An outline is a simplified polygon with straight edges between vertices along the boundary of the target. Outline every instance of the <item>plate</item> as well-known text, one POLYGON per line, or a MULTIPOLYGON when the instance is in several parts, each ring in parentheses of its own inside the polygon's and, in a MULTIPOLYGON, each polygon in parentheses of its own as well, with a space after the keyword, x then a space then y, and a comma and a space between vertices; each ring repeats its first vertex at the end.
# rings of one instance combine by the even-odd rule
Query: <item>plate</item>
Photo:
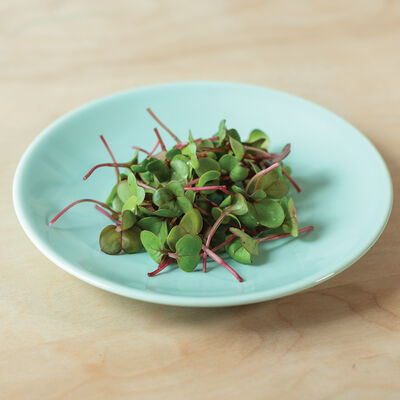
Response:
MULTIPOLYGON (((313 103, 279 91, 242 84, 215 82, 180 82, 133 89, 96 100, 63 116, 39 134, 23 155, 14 177, 13 196, 15 209, 19 220, 27 235, 42 253, 57 265, 76 277, 100 288, 125 296, 150 302, 184 306, 227 306, 259 302, 291 294, 315 285, 342 271, 362 256, 375 242, 384 228, 390 214, 392 202, 392 185, 385 162, 372 144, 354 127, 333 113, 313 103), (301 227, 314 225, 315 230, 297 238, 264 243, 254 266, 231 263, 246 281, 240 284, 224 268, 210 262, 208 273, 204 274, 199 267, 193 274, 171 267, 155 277, 148 277, 146 273, 155 269, 155 264, 146 253, 112 256, 101 253, 98 243, 98 234, 108 222, 88 203, 75 207, 50 228, 48 222, 62 207, 79 198, 105 199, 116 178, 112 168, 97 170, 87 182, 81 179, 94 164, 110 161, 98 134, 104 135, 120 163, 132 158, 132 145, 151 148, 156 141, 153 131, 156 122, 145 111, 148 106, 179 136, 186 140, 189 127, 195 137, 208 137, 216 132, 220 119, 225 118, 229 127, 235 127, 245 140, 250 130, 257 127, 267 132, 271 139, 271 151, 278 151, 290 141, 293 150, 286 160, 303 192, 293 194, 301 227)), ((164 134, 168 147, 174 143, 164 134)))

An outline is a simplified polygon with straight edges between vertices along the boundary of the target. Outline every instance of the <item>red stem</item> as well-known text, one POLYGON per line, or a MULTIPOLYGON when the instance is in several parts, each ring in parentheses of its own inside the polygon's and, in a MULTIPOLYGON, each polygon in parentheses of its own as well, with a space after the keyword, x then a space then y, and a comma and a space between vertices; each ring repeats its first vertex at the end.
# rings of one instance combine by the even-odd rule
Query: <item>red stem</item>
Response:
POLYGON ((149 190, 155 191, 156 189, 150 186, 145 184, 142 182, 138 180, 136 180, 137 185, 142 187, 146 189, 151 189, 149 190))
POLYGON ((165 262, 165 260, 161 261, 157 269, 147 274, 149 277, 153 277, 154 276, 160 272, 173 262, 176 260, 172 259, 168 260, 170 261, 165 262))
POLYGON ((49 223, 50 226, 54 224, 62 215, 72 207, 80 203, 87 202, 91 202, 97 204, 113 213, 114 211, 108 206, 104 203, 100 202, 96 200, 90 199, 80 199, 70 204, 57 214, 49 223))
POLYGON ((249 189, 254 180, 261 177, 269 172, 274 169, 278 167, 279 167, 280 164, 278 162, 273 164, 272 165, 265 169, 260 171, 251 178, 247 184, 245 191, 248 192, 249 189))
POLYGON ((107 217, 117 225, 121 225, 121 222, 116 219, 111 215, 109 214, 103 209, 96 204, 95 207, 95 209, 107 217))
POLYGON ((160 139, 158 139, 155 145, 151 151, 150 152, 148 156, 148 158, 150 158, 161 142, 160 143, 160 139))
POLYGON ((178 144, 182 143, 181 142, 175 134, 163 123, 159 120, 159 119, 153 112, 150 108, 146 108, 147 112, 156 120, 159 125, 165 129, 178 144))
POLYGON ((294 187, 299 194, 301 191, 300 187, 297 184, 287 171, 282 167, 282 171, 283 173, 294 187))
MULTIPOLYGON (((110 148, 103 135, 100 135, 100 139, 101 139, 109 154, 113 162, 114 163, 116 164, 117 163, 115 158, 110 148)), ((118 167, 115 167, 115 170, 117 178, 117 184, 119 181, 119 171, 118 167)))
POLYGON ((160 142, 161 148, 164 151, 166 151, 166 147, 161 137, 157 128, 154 128, 154 132, 156 133, 157 137, 160 142))
MULTIPOLYGON (((284 234, 280 234, 272 235, 268 236, 257 239, 259 242, 266 242, 275 240, 287 237, 292 236, 291 233, 282 233, 284 234)), ((313 230, 314 228, 313 226, 309 226, 307 227, 302 229, 298 231, 299 234, 305 232, 313 230)))
POLYGON ((99 164, 91 168, 89 172, 83 177, 83 181, 84 180, 88 179, 93 172, 98 168, 103 167, 124 167, 129 168, 131 164, 129 163, 101 163, 103 164, 99 164))
MULTIPOLYGON (((226 240, 222 243, 215 247, 216 248, 210 249, 214 252, 215 252, 219 250, 232 241, 237 237, 236 235, 232 235, 231 237, 226 240)), ((203 258, 204 254, 204 253, 202 253, 201 255, 203 258)))
POLYGON ((148 155, 151 154, 146 150, 137 146, 133 146, 132 145, 133 149, 143 152, 148 155))
POLYGON ((234 275, 236 279, 240 282, 243 282, 243 278, 231 267, 220 257, 207 247, 203 244, 202 247, 203 251, 219 264, 224 267, 234 275))
POLYGON ((226 186, 225 185, 222 185, 218 186, 213 186, 195 187, 184 187, 184 191, 190 190, 195 191, 200 191, 217 190, 222 190, 222 191, 226 190, 226 186))
MULTIPOLYGON (((206 244, 207 248, 209 247, 211 240, 213 236, 227 214, 228 215, 231 209, 230 207, 229 207, 224 210, 211 228, 209 232, 206 240, 206 244)), ((207 257, 206 254, 203 254, 203 272, 206 272, 207 257)))
POLYGON ((197 178, 193 180, 184 185, 186 187, 188 187, 193 185, 197 183, 200 179, 201 178, 197 178))

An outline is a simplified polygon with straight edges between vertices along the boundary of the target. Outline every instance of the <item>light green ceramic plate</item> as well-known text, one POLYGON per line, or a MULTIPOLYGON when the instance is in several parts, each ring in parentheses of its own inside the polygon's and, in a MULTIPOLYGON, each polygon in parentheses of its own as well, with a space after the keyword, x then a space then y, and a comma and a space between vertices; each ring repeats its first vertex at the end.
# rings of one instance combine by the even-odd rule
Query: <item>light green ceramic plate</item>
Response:
POLYGON ((392 185, 386 165, 374 146, 356 129, 338 116, 313 103, 282 92, 248 85, 212 82, 184 82, 133 89, 97 100, 67 114, 52 124, 37 137, 24 154, 16 171, 13 190, 15 210, 25 232, 42 253, 67 272, 97 287, 126 296, 150 302, 184 306, 226 306, 258 302, 291 294, 322 282, 348 267, 364 254, 379 237, 389 217, 392 201, 392 185), (189 127, 196 137, 207 137, 214 133, 221 119, 226 118, 228 126, 235 127, 245 139, 252 128, 262 128, 272 139, 271 149, 279 151, 289 141, 293 150, 287 160, 302 190, 301 194, 293 193, 301 226, 315 225, 315 230, 295 239, 264 243, 256 264, 250 266, 231 263, 246 281, 240 284, 223 268, 210 262, 209 272, 204 274, 199 266, 197 271, 188 274, 174 267, 152 279, 146 273, 155 269, 155 264, 147 254, 108 256, 99 251, 98 234, 108 222, 88 203, 74 208, 50 229, 47 222, 64 206, 79 198, 88 197, 104 200, 115 180, 113 168, 98 170, 86 183, 81 179, 92 165, 110 160, 99 138, 99 133, 105 136, 119 161, 129 160, 132 155, 131 144, 149 148, 156 142, 151 129, 156 125, 144 109, 150 106, 180 138, 186 138, 189 127))

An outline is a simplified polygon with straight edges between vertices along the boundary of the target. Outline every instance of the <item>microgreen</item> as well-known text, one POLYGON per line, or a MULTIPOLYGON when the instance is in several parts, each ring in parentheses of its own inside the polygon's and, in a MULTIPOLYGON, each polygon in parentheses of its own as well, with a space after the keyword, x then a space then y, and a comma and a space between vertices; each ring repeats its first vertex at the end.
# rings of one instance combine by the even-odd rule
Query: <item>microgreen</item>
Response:
POLYGON ((80 199, 70 204, 56 215, 48 224, 53 225, 66 211, 78 204, 87 202, 94 203, 96 208, 110 223, 100 233, 99 242, 101 250, 106 254, 137 253, 144 248, 158 265, 154 271, 148 273, 149 277, 155 276, 175 261, 184 272, 193 272, 203 258, 203 271, 207 272, 207 261, 208 257, 232 273, 240 283, 243 278, 216 253, 225 253, 236 262, 243 264, 251 264, 254 257, 258 257, 260 243, 298 235, 313 230, 312 226, 300 230, 293 198, 289 196, 290 184, 300 193, 300 189, 292 177, 291 169, 281 161, 291 152, 290 143, 277 153, 268 152, 271 146, 269 137, 260 129, 251 130, 248 140, 242 141, 237 130, 227 128, 225 119, 221 121, 215 134, 207 139, 195 139, 189 129, 188 142, 183 142, 148 108, 148 112, 153 118, 177 143, 173 148, 167 149, 158 129, 154 127, 155 143, 150 150, 134 145, 136 151, 130 162, 118 163, 104 137, 99 136, 113 162, 94 165, 84 177, 85 181, 96 170, 103 167, 111 167, 115 169, 117 180, 104 203, 93 199, 80 199), (120 168, 127 169, 120 173, 120 168))

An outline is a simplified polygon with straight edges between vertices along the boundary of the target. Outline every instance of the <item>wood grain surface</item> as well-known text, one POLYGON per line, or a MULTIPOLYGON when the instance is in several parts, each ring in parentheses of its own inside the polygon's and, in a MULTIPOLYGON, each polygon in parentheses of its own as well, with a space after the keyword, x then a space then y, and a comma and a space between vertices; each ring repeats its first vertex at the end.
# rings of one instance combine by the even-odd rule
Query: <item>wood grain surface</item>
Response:
POLYGON ((272 1, 211 1, 1 0, 0 5, 0 181, 1 185, 0 298, 0 399, 195 399, 400 399, 400 212, 397 202, 400 174, 400 4, 399 0, 272 1), (281 89, 315 101, 346 118, 368 136, 388 162, 395 190, 394 208, 388 226, 377 244, 356 264, 338 276, 310 290, 271 302, 225 309, 188 309, 148 304, 114 295, 88 285, 60 270, 37 251, 20 228, 13 211, 11 195, 12 178, 20 156, 37 134, 57 117, 89 100, 123 89, 154 83, 194 79, 224 80, 246 82, 281 89))

